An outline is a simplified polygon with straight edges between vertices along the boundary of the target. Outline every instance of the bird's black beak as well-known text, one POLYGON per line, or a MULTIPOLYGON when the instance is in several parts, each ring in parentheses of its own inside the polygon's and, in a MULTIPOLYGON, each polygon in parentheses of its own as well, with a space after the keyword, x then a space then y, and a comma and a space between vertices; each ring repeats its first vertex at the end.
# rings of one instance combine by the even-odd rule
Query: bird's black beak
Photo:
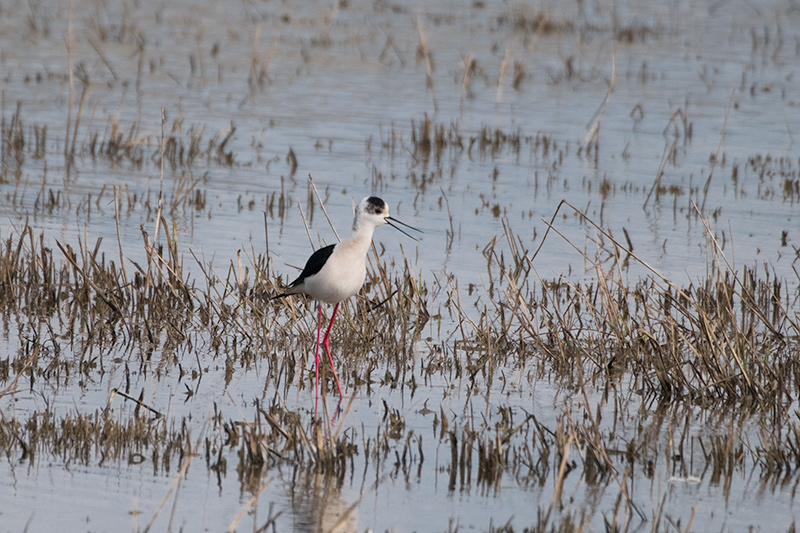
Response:
POLYGON ((391 217, 385 217, 387 224, 396 229, 402 233, 416 241, 418 241, 418 239, 408 233, 395 224, 395 223, 420 233, 424 233, 422 231, 416 228, 411 226, 391 217))

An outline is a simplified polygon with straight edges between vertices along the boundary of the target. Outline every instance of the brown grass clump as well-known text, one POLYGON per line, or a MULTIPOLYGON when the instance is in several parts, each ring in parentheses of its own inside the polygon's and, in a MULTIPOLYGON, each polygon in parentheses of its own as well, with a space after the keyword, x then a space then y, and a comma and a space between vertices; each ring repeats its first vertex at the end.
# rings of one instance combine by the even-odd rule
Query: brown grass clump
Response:
POLYGON ((280 281, 272 278, 267 254, 244 253, 221 274, 192 255, 196 267, 189 270, 162 214, 152 236, 142 229, 143 260, 105 255, 101 241, 49 244, 26 225, 0 242, 0 315, 14 350, 0 362, 0 396, 14 395, 27 388, 92 390, 91 384, 112 375, 117 381, 107 402, 91 412, 58 414, 49 408, 13 417, 0 413, 0 452, 32 462, 50 455, 89 464, 152 462, 155 471, 183 473, 192 458, 204 458, 206 468, 220 478, 235 470, 243 489, 257 499, 273 469, 289 468, 302 479, 336 493, 356 472, 370 469, 407 480, 419 479, 432 467, 450 492, 498 493, 506 481, 547 494, 530 526, 540 529, 588 527, 593 517, 570 510, 564 496, 583 490, 613 498, 616 507, 603 516, 614 529, 631 530, 645 522, 672 523, 664 508, 648 509, 635 492, 636 479, 651 478, 666 459, 669 478, 690 484, 706 476, 729 492, 742 471, 759 471, 764 482, 779 484, 800 471, 800 435, 786 408, 799 394, 797 298, 769 270, 731 269, 712 237, 713 264, 706 279, 682 287, 663 277, 579 211, 565 202, 557 209, 570 208, 597 231, 597 254, 580 253, 596 273, 591 284, 535 278, 535 255, 505 222, 505 249, 497 237, 483 249, 490 277, 485 293, 462 294, 455 278, 432 292, 406 259, 390 262, 373 246, 366 295, 343 307, 341 325, 331 335, 342 361, 342 383, 350 395, 340 410, 328 403, 321 419, 312 417, 310 406, 288 406, 284 398, 313 390, 313 372, 307 348, 313 346, 316 323, 308 300, 269 302, 280 281), (177 378, 188 401, 199 393, 204 378, 231 383, 234 376, 258 370, 263 389, 234 419, 215 407, 200 436, 193 436, 187 417, 177 417, 133 388, 141 377, 177 378), (374 401, 377 390, 400 390, 415 406, 405 411, 384 401, 379 422, 359 428, 350 415, 352 406, 374 401), (557 384, 556 417, 543 421, 539 407, 525 408, 532 389, 545 382, 557 384), (416 405, 416 394, 429 387, 442 392, 441 405, 416 405), (629 285, 622 273, 635 262, 653 274, 629 285), (436 337, 449 310, 456 325, 450 338, 436 337), (692 424, 698 410, 713 421, 714 431, 699 430, 692 424), (439 291, 447 291, 443 308, 431 308, 439 291), (473 403, 485 403, 485 412, 473 413, 473 403), (462 306, 466 298, 475 298, 473 310, 462 306), (430 347, 428 356, 417 357, 421 346, 430 347))
POLYGON ((509 227, 505 233, 511 255, 508 265, 493 245, 484 251, 490 262, 500 268, 498 284, 489 287, 493 310, 486 310, 478 323, 477 337, 480 346, 494 354, 513 353, 526 360, 535 354, 568 379, 575 376, 596 382, 616 377, 623 368, 633 379, 632 387, 660 401, 685 400, 704 407, 726 402, 773 412, 800 393, 797 354, 800 326, 792 309, 797 297, 784 292, 783 284, 766 269, 762 278, 750 267, 734 273, 713 238, 714 263, 706 280, 682 287, 658 274, 605 231, 589 220, 598 232, 598 259, 583 255, 594 266, 597 282, 583 285, 560 281, 542 284, 539 290, 530 278, 535 256, 524 249, 509 227), (638 261, 653 274, 630 287, 622 277, 622 262, 638 261), (600 255, 611 259, 615 266, 610 270, 602 269, 600 255))

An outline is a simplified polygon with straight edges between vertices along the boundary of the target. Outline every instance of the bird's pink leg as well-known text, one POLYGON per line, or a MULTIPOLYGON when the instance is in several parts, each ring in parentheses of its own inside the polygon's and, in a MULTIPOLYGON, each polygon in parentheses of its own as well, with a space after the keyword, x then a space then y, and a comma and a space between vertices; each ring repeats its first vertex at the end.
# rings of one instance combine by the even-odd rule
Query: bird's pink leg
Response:
POLYGON ((342 389, 340 385, 331 354, 329 348, 328 341, 329 337, 336 314, 338 309, 339 303, 336 303, 333 312, 331 319, 324 338, 323 345, 328 356, 339 393, 340 399, 340 403, 343 396, 342 389))
POLYGON ((319 366, 320 360, 319 353, 320 339, 320 335, 322 320, 322 304, 318 304, 318 325, 316 345, 315 354, 315 416, 316 416, 318 407, 319 393, 319 366))

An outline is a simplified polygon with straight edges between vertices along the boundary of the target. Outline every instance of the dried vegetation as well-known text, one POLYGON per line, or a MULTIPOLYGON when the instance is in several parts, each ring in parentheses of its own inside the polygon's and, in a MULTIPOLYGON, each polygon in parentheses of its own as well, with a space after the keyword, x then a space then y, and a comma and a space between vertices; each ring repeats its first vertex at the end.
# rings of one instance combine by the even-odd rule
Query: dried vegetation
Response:
MULTIPOLYGON (((582 527, 591 517, 571 514, 563 505, 563 494, 576 475, 592 490, 617 491, 617 507, 605 519, 614 528, 628 530, 650 520, 661 523, 670 517, 647 515, 633 496, 634 471, 651 477, 654 463, 669 457, 669 470, 676 479, 694 479, 706 472, 727 488, 741 467, 758 468, 762 478, 783 482, 800 469, 800 435, 788 409, 799 395, 797 296, 767 270, 732 270, 712 237, 708 243, 713 252, 706 279, 681 287, 651 270, 650 276, 630 286, 623 275, 628 262, 644 263, 605 230, 596 226, 595 255, 583 257, 595 270, 596 282, 540 281, 534 268, 536 256, 506 223, 506 233, 483 249, 491 282, 468 309, 463 307, 455 278, 445 288, 449 297, 438 309, 428 309, 436 299, 407 261, 388 263, 374 250, 367 297, 346 308, 334 341, 342 347, 345 389, 367 399, 379 388, 407 390, 412 400, 419 387, 447 385, 441 406, 426 405, 420 414, 432 423, 433 437, 449 458, 443 471, 450 491, 498 491, 505 476, 524 486, 554 488, 551 504, 540 507, 534 529, 582 527), (525 394, 539 380, 554 382, 567 392, 557 424, 542 423, 535 414, 503 402, 480 416, 455 413, 471 405, 471 398, 525 394), (720 419, 724 430, 709 434, 693 429, 691 420, 698 411, 720 419), (450 340, 427 342, 426 334, 446 320, 459 324, 450 340), (739 412, 737 423, 720 416, 720 406, 739 412), (418 360, 414 352, 427 343, 430 352, 418 360)), ((283 464, 300 471, 314 471, 338 487, 356 472, 369 467, 403 479, 421 478, 428 464, 418 420, 410 426, 406 414, 386 404, 375 434, 348 426, 350 405, 314 421, 304 409, 290 408, 284 400, 292 391, 314 389, 305 354, 314 334, 307 302, 267 302, 276 285, 267 257, 254 253, 251 266, 233 265, 224 280, 198 262, 199 279, 191 277, 162 217, 154 233, 162 237, 159 245, 143 230, 146 262, 139 264, 121 255, 118 262, 104 255, 100 241, 50 246, 27 225, 0 245, 0 299, 5 335, 19 347, 0 362, 1 395, 12 395, 28 387, 62 390, 122 374, 124 384, 94 413, 61 413, 45 409, 21 418, 1 416, 0 447, 4 455, 32 463, 46 456, 83 464, 151 461, 155 471, 166 472, 198 455, 217 476, 225 476, 231 459, 244 490, 258 493, 264 473, 283 464), (193 436, 188 421, 165 416, 130 388, 131 377, 153 375, 158 380, 177 375, 190 399, 214 364, 228 383, 235 372, 263 369, 265 400, 256 399, 250 414, 235 420, 217 410, 201 436, 193 436)), ((561 208, 593 225, 580 211, 563 202, 561 208)), ((552 221, 544 242, 559 231, 552 221)))
MULTIPOLYGON (((339 488, 359 475, 377 487, 388 479, 410 482, 433 477, 451 493, 499 494, 506 480, 542 495, 530 531, 583 530, 595 523, 591 508, 568 505, 611 495, 615 507, 597 510, 609 531, 692 529, 671 518, 662 505, 644 506, 635 483, 653 479, 662 464, 673 481, 687 484, 705 478, 729 495, 734 481, 754 474, 767 490, 800 482, 800 433, 796 408, 800 390, 800 329, 798 284, 779 279, 768 266, 733 268, 709 226, 707 277, 681 285, 659 274, 599 222, 562 201, 538 244, 515 233, 500 203, 484 198, 482 207, 503 221, 505 231, 482 248, 488 275, 486 287, 460 287, 456 276, 428 281, 409 258, 372 249, 368 284, 359 299, 343 307, 331 344, 339 347, 344 388, 353 396, 317 420, 295 399, 314 389, 307 348, 315 342, 312 304, 300 300, 268 301, 280 283, 268 252, 245 251, 220 273, 199 257, 183 250, 171 231, 172 217, 187 211, 212 216, 198 168, 242 166, 231 146, 237 128, 232 123, 211 136, 203 126, 184 127, 183 120, 163 121, 161 134, 111 119, 100 129, 80 122, 87 112, 82 91, 62 145, 45 125, 26 123, 19 106, 0 123, 0 166, 6 206, 32 205, 29 217, 61 211, 86 216, 111 204, 118 229, 124 215, 140 209, 149 223, 141 226, 141 248, 135 255, 122 237, 111 247, 101 241, 49 242, 29 220, 20 221, 0 239, 0 318, 8 351, 0 357, 0 399, 47 389, 42 406, 34 411, 0 411, 0 451, 8 460, 30 465, 55 458, 69 465, 152 464, 153 472, 182 477, 193 457, 219 480, 234 471, 243 491, 258 497, 270 472, 290 472, 305 485, 339 488), (77 161, 166 169, 176 177, 171 190, 139 194, 123 186, 104 187, 77 202, 43 177, 41 187, 26 192, 25 164, 45 158, 53 150, 63 151, 68 168, 77 161), (187 403, 208 395, 204 388, 212 379, 230 386, 241 375, 257 374, 260 388, 241 395, 249 409, 235 414, 215 404, 200 432, 190 416, 174 416, 163 403, 146 397, 142 382, 177 383, 187 403), (591 269, 592 283, 540 278, 535 267, 540 245, 561 237, 591 269), (108 382, 109 392, 91 413, 53 408, 51 398, 74 390, 93 395, 108 382), (581 246, 561 234, 558 221, 570 217, 595 236, 581 246), (554 385, 558 392, 546 420, 533 400, 539 382, 554 385), (373 422, 353 424, 353 409, 377 413, 373 422), (630 283, 627 274, 633 263, 649 274, 630 283), (402 405, 386 403, 381 391, 403 394, 402 405)), ((450 211, 441 183, 448 163, 466 156, 470 161, 533 160, 547 175, 542 187, 551 187, 566 156, 597 164, 600 129, 586 143, 562 144, 551 135, 485 127, 466 133, 455 123, 434 123, 427 115, 412 123, 407 138, 393 129, 380 139, 381 155, 410 155, 407 183, 421 195, 437 188, 450 211)), ((705 201, 705 192, 667 184, 666 167, 675 166, 693 134, 688 105, 675 110, 665 131, 664 157, 643 207, 667 194, 705 201)), ((755 155, 740 168, 759 180, 758 197, 797 203, 800 193, 795 160, 755 155)), ((491 25, 521 33, 527 43, 541 35, 580 33, 582 40, 598 29, 577 21, 521 10, 496 18, 491 25)), ((601 76, 567 55, 560 66, 547 70, 552 85, 601 76)), ((251 96, 270 84, 268 61, 259 53, 257 32, 247 82, 251 96)), ((434 57, 420 18, 418 59, 435 102, 434 57)), ((658 26, 616 27, 615 39, 626 44, 654 39, 664 30, 658 26)), ((471 55, 459 73, 463 96, 470 97, 473 80, 489 78, 471 55)), ((283 188, 266 201, 265 217, 282 218, 292 203, 283 188)), ((134 40, 127 24, 108 34, 98 21, 98 42, 134 40)), ((512 87, 519 91, 530 77, 523 63, 513 63, 512 87)), ((739 165, 733 165, 729 182, 740 195, 739 165)), ((605 178, 599 185, 603 199, 614 193, 614 184, 605 178)), ((704 206, 685 215, 707 226, 704 206)), ((374 168, 371 185, 378 191, 387 177, 374 168)), ((285 158, 293 176, 299 164, 291 148, 285 158)), ((446 246, 451 246, 458 232, 451 220, 446 246)), ((44 31, 42 19, 31 17, 31 31, 44 31)), ((358 501, 340 516, 338 525, 355 511, 358 501)), ((645 112, 633 109, 634 128, 645 112)), ((513 531, 508 524, 489 527, 494 531, 513 531)), ((308 213, 319 204, 309 192, 308 213)), ((270 515, 261 529, 273 524, 280 513, 270 515)), ((311 45, 331 46, 324 38, 311 45)))

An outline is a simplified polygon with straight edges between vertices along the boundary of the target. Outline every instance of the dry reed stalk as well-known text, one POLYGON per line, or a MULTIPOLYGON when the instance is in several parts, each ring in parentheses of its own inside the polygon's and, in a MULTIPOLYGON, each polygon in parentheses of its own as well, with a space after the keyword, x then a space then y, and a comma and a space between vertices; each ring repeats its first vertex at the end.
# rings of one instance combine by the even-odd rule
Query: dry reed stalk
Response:
POLYGON ((231 522, 226 532, 233 533, 241 520, 251 507, 253 507, 257 502, 262 492, 270 485, 271 481, 266 481, 260 485, 258 489, 249 500, 245 504, 236 516, 231 522))
POLYGON ((67 36, 65 42, 69 66, 68 70, 69 80, 68 109, 65 138, 64 155, 69 165, 70 130, 72 117, 72 109, 74 101, 74 64, 72 52, 73 34, 72 29, 73 7, 73 0, 69 0, 68 7, 67 36))
POLYGON ((155 415, 155 418, 160 418, 164 416, 157 410, 146 403, 142 400, 144 393, 144 388, 142 391, 139 398, 136 398, 114 387, 108 400, 108 404, 110 405, 114 397, 118 394, 124 398, 133 402, 137 405, 136 412, 138 412, 139 407, 143 407, 151 412, 155 415))
POLYGON ((718 146, 711 163, 708 176, 703 188, 703 198, 700 210, 704 212, 705 210, 706 201, 711 182, 716 166, 721 154, 723 142, 726 135, 729 113, 734 103, 734 98, 736 94, 736 90, 733 90, 725 110, 724 118, 718 146))
MULTIPOLYGON (((297 203, 298 209, 306 231, 308 239, 312 249, 316 249, 316 247, 311 236, 310 229, 301 205, 299 199, 296 199, 297 203)), ((298 267, 298 271, 302 269, 298 267)))
POLYGON ((146 279, 153 285, 153 272, 152 270, 154 265, 158 268, 159 276, 163 276, 161 270, 161 266, 164 261, 155 260, 157 255, 155 244, 158 238, 162 221, 163 197, 164 163, 165 146, 164 127, 166 118, 164 106, 162 103, 161 108, 161 134, 159 146, 161 156, 160 161, 159 190, 157 202, 156 218, 152 242, 142 226, 142 232, 145 239, 145 247, 148 259, 147 266, 146 279))
MULTIPOLYGON (((322 210, 330 227, 334 233, 334 234, 338 242, 342 242, 328 214, 323 201, 319 194, 315 183, 310 173, 308 176, 308 182, 313 189, 320 207, 322 210)), ((355 207, 353 210, 355 211, 355 207)))
MULTIPOLYGON (((181 468, 161 502, 148 523, 144 529, 144 533, 149 532, 158 517, 169 499, 173 491, 175 491, 175 498, 173 508, 173 514, 175 508, 174 506, 177 502, 177 497, 181 482, 191 462, 192 458, 196 455, 196 451, 200 443, 198 440, 195 447, 195 451, 192 451, 190 447, 184 455, 184 460, 181 468)), ((170 518, 170 523, 171 525, 172 516, 170 518)))
POLYGON ((659 190, 661 187, 661 182, 665 173, 665 169, 666 165, 669 160, 669 155, 675 148, 675 143, 678 141, 673 141, 671 145, 668 141, 664 149, 654 181, 650 189, 642 206, 645 210, 653 193, 656 192, 656 200, 659 196, 659 190))
POLYGON ((575 438, 574 433, 570 433, 565 444, 559 447, 559 454, 561 458, 557 475, 555 482, 555 486, 552 498, 546 515, 549 516, 553 509, 561 506, 561 501, 565 479, 568 472, 566 467, 568 462, 570 450, 575 438))
POLYGON ((78 134, 78 129, 80 124, 83 108, 87 94, 91 85, 87 75, 87 77, 81 80, 82 84, 81 94, 79 99, 78 108, 73 128, 73 133, 71 139, 71 146, 69 152, 70 159, 73 159, 75 154, 76 141, 78 134))
POLYGON ((587 124, 587 134, 583 142, 588 145, 590 142, 599 143, 599 132, 602 121, 602 119, 611 97, 615 90, 617 77, 617 69, 616 52, 612 52, 612 73, 608 90, 603 100, 593 116, 587 124))
POLYGON ((114 201, 114 215, 115 225, 118 242, 117 241, 118 246, 120 263, 120 267, 123 273, 123 279, 124 285, 128 285, 128 278, 123 251, 123 247, 120 232, 120 218, 121 196, 121 188, 116 184, 113 189, 114 193, 113 203, 114 201))
POLYGON ((474 54, 470 53, 464 61, 464 75, 462 81, 462 101, 467 92, 469 85, 470 79, 472 75, 476 62, 474 58, 474 54))
POLYGON ((428 45, 426 33, 425 34, 421 15, 417 15, 416 19, 420 40, 420 45, 417 53, 418 57, 422 57, 426 67, 426 86, 431 92, 434 106, 434 110, 438 110, 438 103, 433 75, 434 69, 432 54, 428 45))
POLYGON ((508 66, 511 60, 511 50, 508 48, 506 48, 503 60, 502 60, 498 77, 496 96, 495 101, 497 105, 502 99, 502 94, 505 76, 508 69, 508 66))

